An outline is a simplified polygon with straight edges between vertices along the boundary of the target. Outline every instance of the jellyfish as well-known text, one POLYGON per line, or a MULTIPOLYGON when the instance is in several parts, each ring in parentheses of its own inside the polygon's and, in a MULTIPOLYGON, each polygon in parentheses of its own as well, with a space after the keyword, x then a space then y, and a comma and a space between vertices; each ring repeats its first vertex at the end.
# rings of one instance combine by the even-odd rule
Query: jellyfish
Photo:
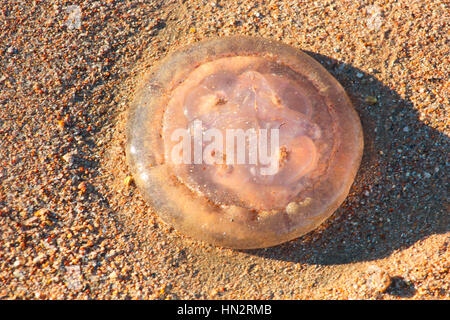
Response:
POLYGON ((297 238, 314 229, 330 216, 345 199, 354 180, 362 157, 363 141, 360 120, 342 86, 315 60, 300 50, 276 41, 251 37, 235 36, 198 42, 174 52, 157 64, 142 81, 129 112, 127 127, 127 158, 138 188, 160 218, 188 236, 223 247, 252 249, 272 246, 297 238))

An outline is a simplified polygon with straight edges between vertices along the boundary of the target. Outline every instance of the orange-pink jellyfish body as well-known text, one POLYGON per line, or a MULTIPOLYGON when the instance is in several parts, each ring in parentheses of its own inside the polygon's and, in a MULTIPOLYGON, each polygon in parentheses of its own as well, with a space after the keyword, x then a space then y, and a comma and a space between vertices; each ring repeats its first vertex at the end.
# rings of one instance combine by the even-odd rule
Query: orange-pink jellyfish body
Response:
POLYGON ((345 199, 358 170, 363 150, 362 130, 359 118, 341 85, 315 60, 299 50, 278 42, 256 38, 238 36, 199 42, 177 51, 167 57, 151 70, 142 82, 130 111, 128 122, 127 156, 138 188, 163 220, 189 236, 221 246, 236 248, 258 248, 276 245, 300 236, 314 229, 330 216, 345 199), (179 131, 188 136, 176 135, 179 131))

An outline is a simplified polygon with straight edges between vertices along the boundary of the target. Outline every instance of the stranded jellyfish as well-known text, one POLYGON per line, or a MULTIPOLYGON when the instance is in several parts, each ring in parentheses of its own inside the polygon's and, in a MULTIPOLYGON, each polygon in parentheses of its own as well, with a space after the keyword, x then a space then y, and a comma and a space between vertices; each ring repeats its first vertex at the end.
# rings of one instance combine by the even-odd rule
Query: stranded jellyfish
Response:
POLYGON ((217 245, 235 248, 258 248, 276 245, 300 236, 314 229, 332 214, 347 196, 361 160, 363 143, 360 121, 343 88, 320 64, 306 54, 292 47, 275 41, 240 36, 198 42, 171 54, 154 67, 141 84, 130 110, 127 128, 127 157, 138 188, 160 217, 183 233, 217 245))

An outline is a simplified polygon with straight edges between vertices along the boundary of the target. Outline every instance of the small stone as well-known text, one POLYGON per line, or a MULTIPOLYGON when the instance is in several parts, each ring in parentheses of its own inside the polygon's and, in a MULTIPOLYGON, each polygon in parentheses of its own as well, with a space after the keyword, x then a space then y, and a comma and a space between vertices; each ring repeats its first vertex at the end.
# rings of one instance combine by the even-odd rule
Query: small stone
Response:
POLYGON ((78 189, 82 195, 83 194, 86 193, 87 189, 87 185, 86 182, 82 181, 84 182, 82 182, 78 185, 78 189))
POLYGON ((22 270, 18 269, 19 270, 15 270, 13 273, 14 277, 21 279, 23 279, 25 275, 25 274, 22 270))
POLYGON ((370 265, 367 269, 368 278, 367 279, 367 284, 368 288, 380 293, 385 292, 390 285, 391 283, 391 278, 387 273, 377 266, 375 265, 370 265))
POLYGON ((13 54, 17 53, 17 49, 13 46, 11 46, 7 49, 7 53, 9 54, 13 54))
POLYGON ((368 96, 365 98, 365 102, 369 104, 369 105, 373 105, 377 103, 377 98, 374 96, 368 96))
POLYGON ((79 265, 72 265, 70 266, 66 266, 65 269, 66 271, 65 278, 67 285, 68 289, 75 290, 79 290, 83 287, 80 280, 81 276, 81 269, 79 265))
POLYGON ((124 180, 125 187, 126 186, 128 187, 132 185, 134 181, 132 176, 127 176, 124 180))
POLYGON ((41 254, 39 255, 35 258, 34 258, 32 262, 34 266, 35 265, 42 263, 45 260, 46 256, 45 254, 41 254))
POLYGON ((363 77, 363 73, 358 72, 356 75, 357 78, 362 78, 363 77))
POLYGON ((116 271, 113 271, 109 276, 109 278, 113 280, 117 278, 117 274, 116 271))
POLYGON ((19 261, 21 260, 17 258, 13 265, 13 267, 17 268, 18 267, 22 265, 21 261, 19 261))
POLYGON ((408 126, 405 126, 403 129, 404 132, 409 132, 410 130, 408 126))
POLYGON ((73 165, 74 161, 74 152, 68 152, 70 153, 66 153, 62 158, 65 162, 67 162, 69 166, 73 165))
POLYGON ((31 226, 40 219, 36 216, 35 216, 33 217, 32 217, 24 221, 24 225, 27 226, 31 226))
POLYGON ((63 120, 57 120, 58 127, 61 129, 64 129, 65 123, 65 121, 63 120))
POLYGON ((219 290, 215 288, 211 290, 210 295, 213 297, 217 296, 219 292, 219 290))
POLYGON ((51 212, 49 210, 45 208, 42 208, 38 210, 34 213, 35 218, 36 217, 42 217, 47 215, 51 212))

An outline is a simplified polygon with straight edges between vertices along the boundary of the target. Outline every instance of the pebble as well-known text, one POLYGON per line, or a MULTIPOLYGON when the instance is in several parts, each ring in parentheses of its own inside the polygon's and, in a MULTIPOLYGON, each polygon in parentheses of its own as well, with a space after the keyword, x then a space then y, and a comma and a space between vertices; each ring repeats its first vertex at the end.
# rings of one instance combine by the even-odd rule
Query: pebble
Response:
POLYGON ((9 48, 8 46, 7 53, 10 54, 16 54, 17 52, 17 48, 13 47, 15 46, 10 46, 9 48))
POLYGON ((67 153, 62 157, 65 162, 67 162, 68 165, 71 166, 74 164, 75 154, 74 152, 71 152, 67 153))
POLYGON ((387 273, 377 266, 375 265, 370 265, 367 269, 367 286, 368 288, 376 291, 381 293, 386 291, 390 285, 391 283, 391 278, 388 273, 387 273))
POLYGON ((378 100, 377 99, 376 97, 372 96, 368 96, 365 98, 365 102, 371 105, 372 105, 376 104, 378 100))
POLYGON ((133 177, 131 176, 127 176, 124 180, 124 185, 128 187, 132 185, 134 182, 133 177))
POLYGON ((32 264, 34 264, 34 265, 42 263, 46 258, 46 254, 39 254, 38 256, 33 259, 32 264))

